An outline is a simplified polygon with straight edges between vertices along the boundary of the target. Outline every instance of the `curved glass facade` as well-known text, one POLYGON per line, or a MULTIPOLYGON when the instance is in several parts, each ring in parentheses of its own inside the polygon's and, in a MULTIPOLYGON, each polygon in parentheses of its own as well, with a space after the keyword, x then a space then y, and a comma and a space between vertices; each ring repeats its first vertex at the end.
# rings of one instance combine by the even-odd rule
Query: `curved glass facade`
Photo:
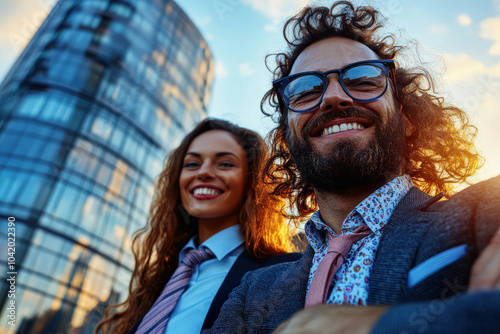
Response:
POLYGON ((91 333, 107 305, 125 300, 134 261, 130 250, 132 233, 145 224, 152 194, 154 178, 161 170, 166 153, 201 119, 206 117, 214 71, 211 52, 201 34, 185 14, 172 0, 65 0, 58 3, 26 48, 0 86, 0 227, 0 252, 8 254, 8 217, 15 217, 15 249, 13 266, 7 256, 0 256, 0 333, 91 333), (15 300, 15 327, 8 324, 11 304, 15 300), (15 275, 14 294, 7 278, 15 275))

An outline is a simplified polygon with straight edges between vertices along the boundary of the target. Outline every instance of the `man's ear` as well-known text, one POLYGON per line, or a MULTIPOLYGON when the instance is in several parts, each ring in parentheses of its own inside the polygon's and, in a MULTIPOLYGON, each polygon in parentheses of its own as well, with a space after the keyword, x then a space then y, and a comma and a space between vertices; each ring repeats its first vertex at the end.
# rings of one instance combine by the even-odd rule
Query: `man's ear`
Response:
POLYGON ((411 136, 414 132, 415 131, 415 127, 402 111, 402 105, 400 105, 400 111, 405 127, 405 136, 407 137, 411 136))

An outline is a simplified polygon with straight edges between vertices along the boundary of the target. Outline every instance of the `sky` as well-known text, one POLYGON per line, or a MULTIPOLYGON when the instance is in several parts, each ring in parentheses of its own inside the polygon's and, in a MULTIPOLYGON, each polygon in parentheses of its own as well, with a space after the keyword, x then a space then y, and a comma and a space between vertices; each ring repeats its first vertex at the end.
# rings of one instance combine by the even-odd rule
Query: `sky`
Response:
MULTIPOLYGON (((359 4, 369 4, 380 10, 387 19, 387 31, 396 34, 399 43, 419 51, 406 54, 398 62, 404 66, 424 65, 437 75, 438 94, 444 96, 447 102, 465 109, 479 130, 477 145, 486 162, 474 181, 484 180, 500 174, 500 132, 497 128, 500 122, 500 0, 355 0, 359 4)), ((285 50, 282 28, 285 21, 306 3, 331 5, 332 1, 282 0, 176 0, 179 5, 195 23, 211 48, 216 66, 216 73, 211 102, 208 109, 209 116, 223 118, 254 130, 265 136, 274 124, 260 112, 260 100, 271 85, 272 77, 265 65, 265 55, 285 50)), ((2 0, 2 10, 0 14, 0 81, 5 75, 54 4, 56 0, 2 0)))

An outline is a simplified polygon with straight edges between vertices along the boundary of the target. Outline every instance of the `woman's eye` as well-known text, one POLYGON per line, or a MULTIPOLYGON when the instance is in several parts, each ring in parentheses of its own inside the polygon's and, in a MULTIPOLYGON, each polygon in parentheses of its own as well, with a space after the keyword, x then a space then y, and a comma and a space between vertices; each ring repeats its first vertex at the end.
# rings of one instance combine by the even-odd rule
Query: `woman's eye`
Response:
POLYGON ((199 165, 195 162, 189 162, 185 163, 183 167, 186 168, 193 168, 198 166, 199 165))
POLYGON ((236 166, 232 163, 228 162, 223 162, 219 164, 221 165, 219 166, 228 168, 232 167, 234 167, 236 166))

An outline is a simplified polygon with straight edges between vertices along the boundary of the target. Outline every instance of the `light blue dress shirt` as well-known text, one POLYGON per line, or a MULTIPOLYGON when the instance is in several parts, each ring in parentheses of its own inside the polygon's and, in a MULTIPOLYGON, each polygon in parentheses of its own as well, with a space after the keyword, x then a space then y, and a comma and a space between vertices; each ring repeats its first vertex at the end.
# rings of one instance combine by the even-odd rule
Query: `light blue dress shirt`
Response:
POLYGON ((238 257, 244 250, 244 239, 240 229, 239 225, 234 225, 219 232, 211 237, 198 247, 195 246, 194 237, 184 246, 179 255, 179 262, 183 259, 185 255, 190 248, 195 248, 206 247, 212 251, 217 258, 208 260, 194 267, 192 276, 187 289, 180 298, 173 312, 165 330, 165 334, 176 334, 180 333, 193 334, 199 334, 201 330, 212 301, 223 282, 226 276, 238 257))

